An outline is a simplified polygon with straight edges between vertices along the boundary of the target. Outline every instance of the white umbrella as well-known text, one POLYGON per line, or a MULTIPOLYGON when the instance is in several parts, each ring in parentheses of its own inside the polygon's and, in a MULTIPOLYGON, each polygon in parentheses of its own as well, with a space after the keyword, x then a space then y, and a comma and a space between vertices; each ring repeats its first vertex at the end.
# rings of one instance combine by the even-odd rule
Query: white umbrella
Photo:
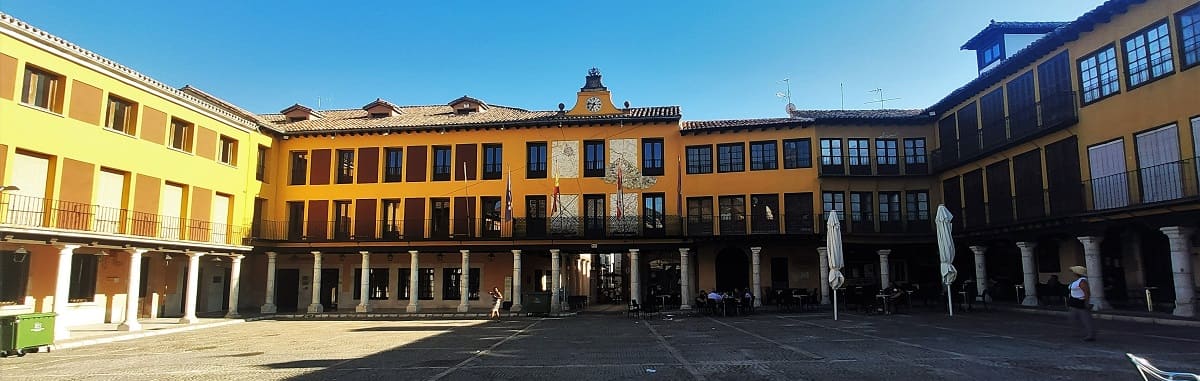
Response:
POLYGON ((844 277, 840 270, 843 266, 843 257, 841 229, 837 210, 832 210, 827 221, 827 240, 826 244, 828 260, 829 272, 828 281, 832 289, 833 294, 834 320, 838 319, 837 308, 838 304, 837 299, 837 289, 844 284, 844 277))
POLYGON ((946 284, 949 313, 953 317, 952 296, 950 286, 956 278, 957 272, 953 264, 955 253, 955 248, 952 233, 952 224, 953 216, 943 204, 939 204, 935 220, 936 224, 936 230, 940 259, 940 269, 943 283, 946 284))

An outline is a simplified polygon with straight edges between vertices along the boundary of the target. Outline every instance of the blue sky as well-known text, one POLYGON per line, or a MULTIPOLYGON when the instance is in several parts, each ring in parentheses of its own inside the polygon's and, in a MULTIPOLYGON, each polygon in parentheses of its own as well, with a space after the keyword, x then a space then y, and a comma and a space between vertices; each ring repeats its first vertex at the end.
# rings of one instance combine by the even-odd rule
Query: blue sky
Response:
POLYGON ((553 110, 560 101, 571 105, 589 67, 599 67, 616 103, 628 100, 635 106, 681 105, 685 120, 782 117, 785 103, 775 95, 785 89, 781 79, 790 78, 793 102, 801 109, 840 109, 839 84, 844 84, 844 108, 877 108, 870 89, 883 88, 890 108, 925 108, 977 75, 974 54, 958 48, 992 19, 999 21, 1070 21, 1099 4, 1101 0, 915 1, 687 1, 493 2, 469 0, 450 2, 377 2, 335 6, 333 2, 182 1, 166 2, 136 0, 114 2, 21 0, 0 0, 0 10, 178 88, 188 83, 257 113, 276 112, 296 102, 320 108, 357 108, 379 97, 401 105, 442 104, 466 93, 490 103, 539 110, 553 110))

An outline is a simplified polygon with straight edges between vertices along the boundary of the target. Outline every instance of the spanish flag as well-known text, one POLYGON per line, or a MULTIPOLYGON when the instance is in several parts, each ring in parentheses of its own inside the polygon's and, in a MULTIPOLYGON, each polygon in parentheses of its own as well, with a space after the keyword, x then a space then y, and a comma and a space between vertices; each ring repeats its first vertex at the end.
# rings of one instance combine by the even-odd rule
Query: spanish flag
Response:
POLYGON ((559 197, 560 195, 560 191, 559 178, 557 174, 555 174, 553 191, 552 198, 552 202, 551 215, 556 215, 559 213, 560 205, 559 197))

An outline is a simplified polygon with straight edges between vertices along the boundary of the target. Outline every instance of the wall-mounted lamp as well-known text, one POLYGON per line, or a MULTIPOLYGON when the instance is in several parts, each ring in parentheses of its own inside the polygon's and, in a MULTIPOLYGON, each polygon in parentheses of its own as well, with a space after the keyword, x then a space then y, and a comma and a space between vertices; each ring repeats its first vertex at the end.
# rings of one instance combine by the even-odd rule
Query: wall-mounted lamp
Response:
POLYGON ((172 261, 172 256, 169 254, 164 254, 164 262, 165 266, 169 266, 171 259, 172 261))
POLYGON ((28 257, 28 250, 23 247, 19 247, 14 251, 14 255, 12 259, 13 263, 20 263, 25 261, 28 257))
POLYGON ((387 258, 388 262, 392 262, 394 258, 394 255, 390 253, 387 256, 387 258))

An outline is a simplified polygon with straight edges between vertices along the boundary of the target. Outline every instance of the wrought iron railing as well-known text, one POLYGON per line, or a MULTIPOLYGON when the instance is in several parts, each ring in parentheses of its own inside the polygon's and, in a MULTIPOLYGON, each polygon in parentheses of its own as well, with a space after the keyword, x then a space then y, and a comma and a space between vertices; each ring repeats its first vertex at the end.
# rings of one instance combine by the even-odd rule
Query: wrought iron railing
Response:
POLYGON ((856 157, 852 158, 846 154, 840 157, 817 157, 819 175, 828 177, 839 176, 889 176, 912 175, 929 175, 929 169, 925 157, 915 158, 911 164, 904 155, 882 158, 878 156, 856 157))
POLYGON ((169 240, 241 245, 250 232, 245 227, 209 221, 117 208, 14 194, 0 193, 0 224, 21 227, 50 228, 119 235, 127 235, 169 240))
MULTIPOLYGON (((1003 123, 1004 135, 1000 136, 989 129, 986 140, 983 130, 960 133, 958 140, 954 142, 943 142, 944 147, 940 147, 931 151, 931 161, 935 171, 940 171, 994 152, 1026 138, 1075 124, 1078 120, 1078 108, 1076 92, 1060 92, 1062 93, 1044 95, 1040 101, 1035 103, 1033 107, 1015 108, 1010 109, 1003 123)), ((994 120, 987 120, 985 125, 993 126, 999 123, 994 120)))
MULTIPOLYGON (((924 234, 933 232, 933 225, 927 213, 923 215, 924 219, 920 219, 921 215, 911 214, 907 215, 897 212, 880 213, 870 212, 851 212, 843 213, 839 212, 841 218, 840 221, 844 234, 899 234, 903 233, 918 234, 924 234)), ((822 213, 820 217, 820 226, 824 227, 830 215, 822 213)))

